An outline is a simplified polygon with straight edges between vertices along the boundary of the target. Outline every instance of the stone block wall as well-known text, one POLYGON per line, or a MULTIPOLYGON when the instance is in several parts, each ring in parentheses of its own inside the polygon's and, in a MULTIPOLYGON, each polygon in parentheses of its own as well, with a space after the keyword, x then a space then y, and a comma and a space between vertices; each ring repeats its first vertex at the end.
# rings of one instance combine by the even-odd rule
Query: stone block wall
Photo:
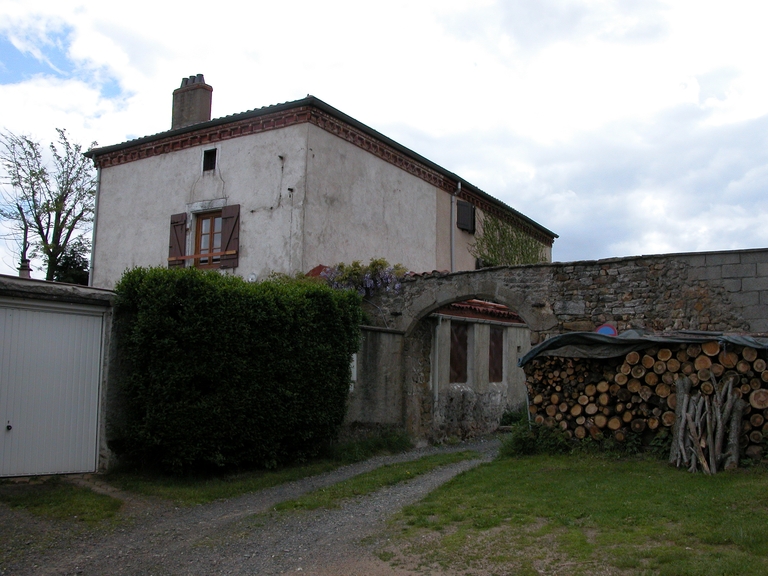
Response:
POLYGON ((621 331, 631 328, 640 328, 652 331, 693 330, 768 333, 768 249, 749 250, 641 256, 590 261, 495 268, 449 274, 435 272, 410 278, 401 294, 382 294, 377 298, 373 317, 407 333, 415 327, 419 319, 445 304, 470 298, 480 298, 508 305, 521 316, 532 330, 532 344, 548 336, 570 331, 590 331, 604 323, 612 323, 621 331))

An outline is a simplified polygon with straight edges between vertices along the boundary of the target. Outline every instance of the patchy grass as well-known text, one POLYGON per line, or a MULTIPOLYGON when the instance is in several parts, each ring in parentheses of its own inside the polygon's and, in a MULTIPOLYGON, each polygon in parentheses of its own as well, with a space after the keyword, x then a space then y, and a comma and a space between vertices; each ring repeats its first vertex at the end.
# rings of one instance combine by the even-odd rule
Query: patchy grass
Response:
POLYGON ((122 490, 173 501, 176 505, 185 506, 208 503, 217 500, 231 498, 333 470, 343 465, 366 459, 378 454, 403 452, 413 446, 406 433, 393 432, 331 447, 327 458, 300 465, 287 466, 276 470, 260 470, 231 474, 199 476, 170 476, 165 474, 130 471, 115 472, 106 476, 106 480, 122 490))
POLYGON ((394 553, 398 561, 410 564, 415 556, 422 566, 463 571, 497 573, 618 574, 657 575, 763 575, 768 573, 768 474, 765 469, 741 470, 708 477, 674 469, 659 461, 643 459, 617 460, 584 455, 580 456, 539 456, 501 459, 458 476, 417 504, 407 507, 395 522, 401 534, 384 553, 394 553))
POLYGON ((14 508, 22 508, 36 515, 58 520, 73 520, 91 525, 114 517, 123 505, 121 501, 106 495, 98 494, 88 489, 72 485, 62 481, 57 477, 42 482, 22 483, 3 482, 0 486, 0 501, 14 508))
POLYGON ((465 460, 480 457, 473 450, 429 456, 413 461, 387 465, 330 486, 308 493, 297 499, 284 502, 277 505, 275 509, 279 511, 288 510, 310 510, 322 507, 327 508, 338 507, 338 503, 345 498, 366 495, 386 486, 390 486, 411 479, 428 472, 438 467, 465 460))
POLYGON ((125 491, 169 500, 180 506, 188 506, 208 503, 216 500, 232 498, 243 494, 260 490, 288 482, 323 473, 337 468, 340 464, 332 461, 321 461, 305 465, 288 467, 277 470, 263 470, 217 476, 171 476, 159 474, 132 472, 115 472, 105 477, 109 483, 125 491))

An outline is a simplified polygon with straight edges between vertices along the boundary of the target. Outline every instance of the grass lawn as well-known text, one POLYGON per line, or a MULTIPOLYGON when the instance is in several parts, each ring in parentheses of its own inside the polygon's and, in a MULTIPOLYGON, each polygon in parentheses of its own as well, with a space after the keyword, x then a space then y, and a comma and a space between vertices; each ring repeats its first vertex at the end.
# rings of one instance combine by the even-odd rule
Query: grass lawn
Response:
POLYGON ((618 460, 595 456, 572 455, 504 458, 462 474, 415 505, 406 508, 394 522, 396 536, 380 554, 383 559, 414 566, 414 560, 426 572, 450 569, 460 574, 506 574, 749 575, 768 575, 768 472, 763 468, 745 469, 709 477, 677 470, 658 460, 640 459, 618 460))
POLYGON ((112 497, 96 493, 90 490, 66 483, 57 478, 53 478, 44 482, 30 483, 21 483, 5 482, 0 485, 0 501, 12 507, 23 508, 37 515, 58 520, 72 520, 92 525, 104 520, 113 518, 122 506, 122 502, 112 497))

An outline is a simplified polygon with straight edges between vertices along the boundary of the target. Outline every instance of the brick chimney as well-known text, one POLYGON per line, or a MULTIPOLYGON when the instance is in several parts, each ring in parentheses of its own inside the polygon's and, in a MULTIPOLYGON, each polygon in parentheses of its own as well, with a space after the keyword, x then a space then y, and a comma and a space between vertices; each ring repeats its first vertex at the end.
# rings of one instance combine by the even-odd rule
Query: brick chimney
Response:
POLYGON ((182 79, 181 86, 173 92, 172 129, 175 129, 210 120, 211 116, 212 87, 205 83, 203 74, 199 74, 182 79))

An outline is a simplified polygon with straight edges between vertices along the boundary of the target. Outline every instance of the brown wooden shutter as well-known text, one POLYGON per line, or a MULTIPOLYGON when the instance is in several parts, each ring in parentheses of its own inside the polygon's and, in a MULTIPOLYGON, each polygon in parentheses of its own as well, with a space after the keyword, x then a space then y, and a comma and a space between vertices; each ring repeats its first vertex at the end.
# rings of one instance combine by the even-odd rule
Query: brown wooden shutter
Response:
MULTIPOLYGON (((180 258, 185 256, 186 240, 186 213, 171 215, 170 229, 169 258, 180 258)), ((178 267, 184 267, 186 260, 180 259, 178 260, 169 260, 168 264, 169 268, 178 267)))
POLYGON ((503 382, 503 367, 504 349, 503 345, 504 339, 504 328, 497 326, 490 326, 489 356, 489 382, 503 382))
POLYGON ((222 250, 225 254, 221 256, 220 263, 220 268, 237 268, 239 264, 239 225, 240 205, 230 205, 222 208, 222 250), (235 252, 232 254, 226 254, 227 252, 235 252))
POLYGON ((451 321, 450 371, 450 383, 467 383, 467 365, 468 343, 468 325, 465 323, 459 323, 451 321))
POLYGON ((456 224, 459 229, 466 231, 472 234, 475 232, 475 207, 467 201, 458 200, 457 205, 457 220, 456 224))

